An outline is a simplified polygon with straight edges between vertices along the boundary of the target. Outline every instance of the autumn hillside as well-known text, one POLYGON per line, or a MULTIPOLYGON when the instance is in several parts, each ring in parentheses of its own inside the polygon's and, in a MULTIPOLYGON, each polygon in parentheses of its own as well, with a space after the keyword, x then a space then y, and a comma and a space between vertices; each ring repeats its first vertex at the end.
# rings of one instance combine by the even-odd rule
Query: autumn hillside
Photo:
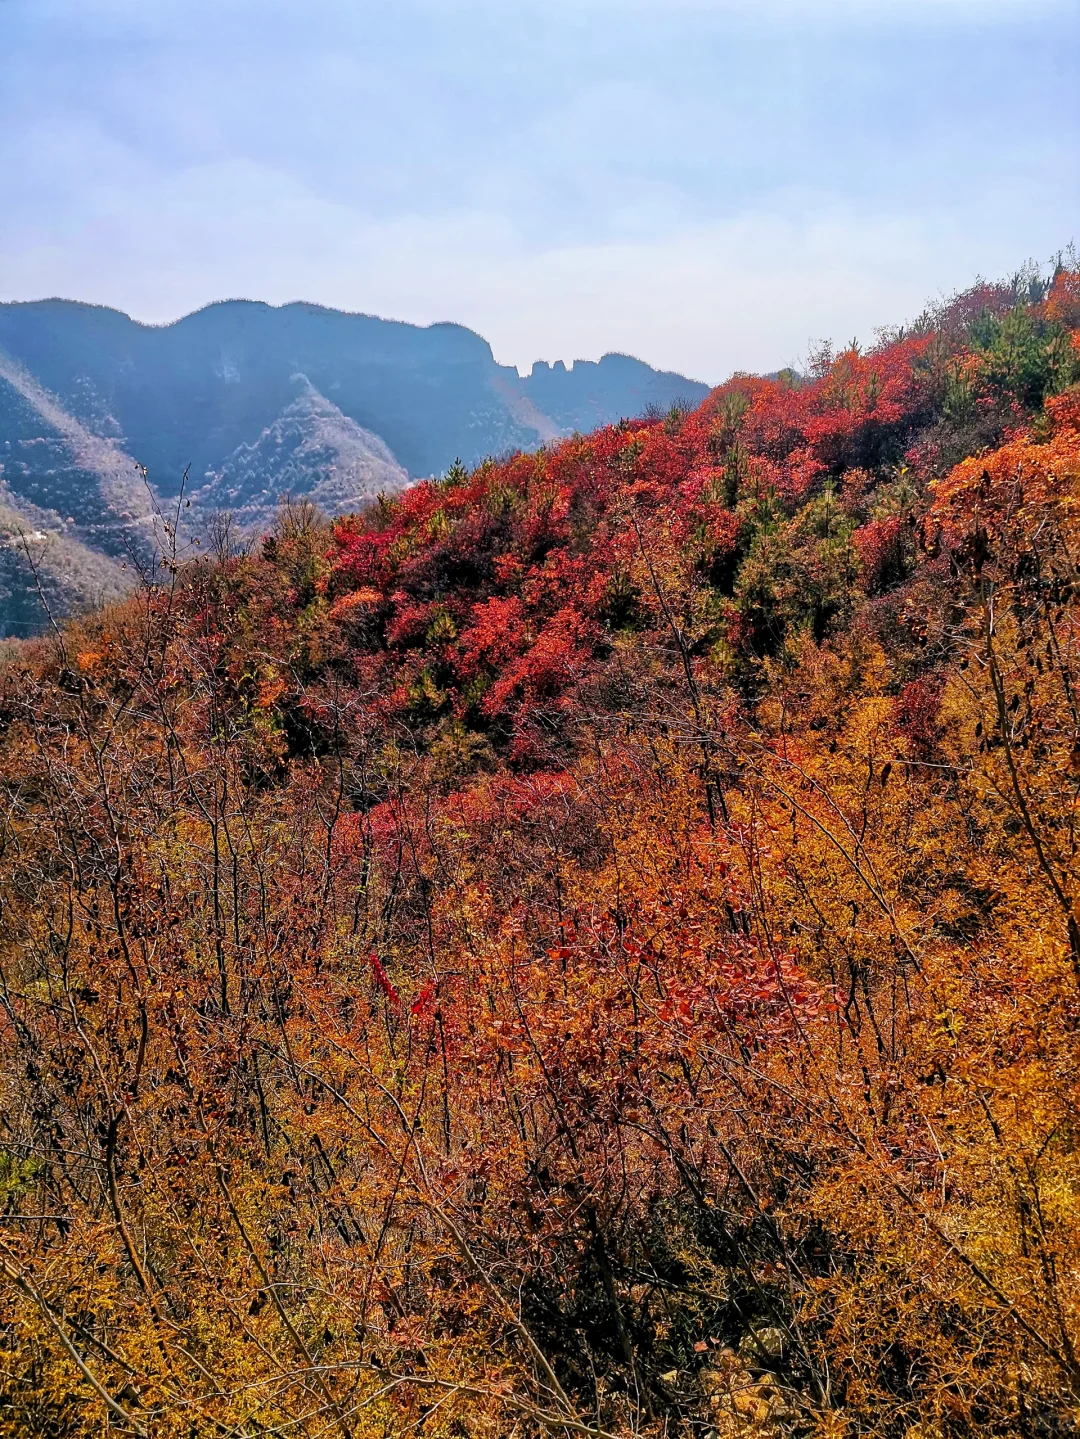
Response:
POLYGON ((1080 272, 978 287, 868 351, 820 352, 809 376, 735 377, 691 411, 678 407, 420 484, 332 526, 305 503, 285 507, 261 545, 241 548, 224 520, 124 604, 11 648, 0 675, 0 1434, 15 1436, 590 1436, 943 1438, 1075 1435, 1080 1405, 1080 272))

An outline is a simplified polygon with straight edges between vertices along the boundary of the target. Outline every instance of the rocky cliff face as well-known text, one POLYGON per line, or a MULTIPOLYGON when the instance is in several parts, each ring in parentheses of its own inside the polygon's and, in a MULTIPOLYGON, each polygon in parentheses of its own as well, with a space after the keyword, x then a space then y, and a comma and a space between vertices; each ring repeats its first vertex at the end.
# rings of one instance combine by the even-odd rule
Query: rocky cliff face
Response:
POLYGON ((356 509, 382 493, 393 493, 408 485, 409 477, 382 438, 358 425, 311 385, 305 376, 297 375, 297 397, 252 443, 240 445, 202 487, 192 493, 192 502, 202 511, 229 511, 242 523, 262 524, 283 495, 306 496, 326 512, 336 516, 356 509))

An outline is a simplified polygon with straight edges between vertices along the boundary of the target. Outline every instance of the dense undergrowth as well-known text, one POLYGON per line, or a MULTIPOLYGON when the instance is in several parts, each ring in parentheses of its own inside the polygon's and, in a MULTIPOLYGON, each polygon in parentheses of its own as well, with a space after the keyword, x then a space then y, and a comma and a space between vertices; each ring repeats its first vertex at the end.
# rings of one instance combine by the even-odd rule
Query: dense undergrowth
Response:
POLYGON ((215 558, 174 565, 137 599, 13 651, 0 687, 3 877, 0 955, 0 1432, 13 1435, 709 1435, 1054 1436, 1074 1433, 1080 1413, 1080 955, 1075 826, 1080 777, 1080 275, 1062 270, 1050 286, 981 287, 869 352, 821 353, 811 377, 733 378, 695 411, 644 418, 428 483, 334 528, 292 505, 256 552, 233 554, 222 524, 215 558))

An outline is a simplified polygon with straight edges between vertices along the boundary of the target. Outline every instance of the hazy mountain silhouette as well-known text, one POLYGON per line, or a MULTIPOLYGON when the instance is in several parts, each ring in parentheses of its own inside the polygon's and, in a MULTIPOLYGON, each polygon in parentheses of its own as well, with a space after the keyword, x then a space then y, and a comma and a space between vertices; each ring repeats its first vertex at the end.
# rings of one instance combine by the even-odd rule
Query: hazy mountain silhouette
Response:
POLYGON ((566 434, 705 395, 709 387, 618 354, 570 366, 537 364, 528 377, 496 363, 487 340, 457 324, 418 326, 299 303, 276 307, 249 301, 218 302, 164 327, 143 325, 112 309, 63 300, 0 304, 0 632, 22 632, 43 615, 36 590, 42 580, 60 611, 84 602, 88 584, 104 594, 119 582, 119 564, 150 547, 153 505, 177 496, 185 479, 195 511, 228 509, 253 526, 267 523, 282 493, 307 494, 328 511, 342 514, 417 477, 444 473, 457 457, 467 465, 514 448, 529 449, 566 434), (43 535, 38 577, 24 572, 22 531, 43 535), (69 582, 82 550, 96 557, 77 584, 69 582))

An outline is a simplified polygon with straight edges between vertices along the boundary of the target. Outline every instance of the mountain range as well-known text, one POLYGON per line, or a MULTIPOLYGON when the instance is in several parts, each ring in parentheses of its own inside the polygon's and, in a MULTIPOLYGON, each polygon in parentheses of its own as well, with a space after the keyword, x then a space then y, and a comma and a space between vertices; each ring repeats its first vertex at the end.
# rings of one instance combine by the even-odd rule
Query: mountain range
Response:
POLYGON ((138 563, 153 553, 156 518, 183 494, 192 532, 214 512, 229 511, 246 529, 266 528, 283 494, 309 497, 330 515, 347 513, 418 478, 444 473, 457 459, 470 468, 487 456, 536 448, 561 437, 682 401, 699 402, 709 386, 614 353, 594 362, 535 364, 527 376, 496 362, 488 341, 461 325, 442 323, 424 327, 300 303, 276 307, 252 301, 220 301, 168 325, 146 326, 113 309, 63 300, 0 304, 0 635, 27 634, 53 615, 66 614, 122 593, 138 563))

